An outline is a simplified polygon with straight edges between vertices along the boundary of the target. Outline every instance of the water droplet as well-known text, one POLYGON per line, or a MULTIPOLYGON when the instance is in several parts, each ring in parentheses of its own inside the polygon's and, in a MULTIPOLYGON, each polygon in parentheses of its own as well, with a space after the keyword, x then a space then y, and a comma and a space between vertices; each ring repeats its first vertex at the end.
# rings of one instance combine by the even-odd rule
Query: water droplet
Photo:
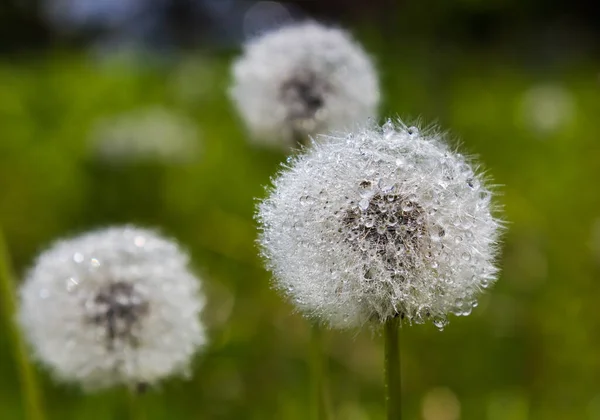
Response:
POLYGON ((372 193, 373 187, 371 182, 372 181, 364 180, 360 182, 358 190, 361 197, 367 197, 371 196, 373 192, 372 193))
POLYGON ((436 242, 440 241, 445 235, 445 230, 440 226, 434 226, 431 233, 431 239, 436 242))
POLYGON ((440 316, 433 319, 433 323, 441 332, 448 323, 448 320, 444 317, 442 316, 440 316))
POLYGON ((471 259, 471 254, 466 252, 461 255, 462 259, 466 261, 470 261, 471 259))
POLYGON ((359 201, 358 206, 359 207, 361 211, 365 211, 368 209, 370 202, 371 201, 367 198, 364 198, 359 201))
POLYGON ((410 138, 414 138, 418 136, 419 134, 419 130, 418 128, 414 126, 411 126, 407 128, 407 133, 409 134, 410 138))
POLYGON ((386 233, 387 229, 387 227, 383 224, 378 224, 376 230, 379 235, 382 235, 386 233))
POLYGON ((302 205, 308 205, 315 201, 314 200, 311 196, 307 195, 305 195, 300 197, 300 201, 302 205))
POLYGON ((143 236, 136 236, 134 240, 134 244, 138 247, 142 247, 144 246, 146 242, 146 238, 143 236))
POLYGON ((385 140, 389 140, 393 137, 395 132, 394 125, 391 120, 388 119, 384 125, 383 126, 383 135, 385 140))
POLYGON ((73 261, 76 263, 82 263, 84 260, 84 256, 82 253, 76 252, 73 256, 73 261))
POLYGON ((393 181, 384 178, 380 178, 378 181, 378 186, 380 190, 384 193, 389 193, 394 189, 395 185, 393 181))
POLYGON ((401 208, 403 212, 409 212, 413 210, 414 208, 414 204, 410 201, 406 200, 402 202, 401 208))
POLYGON ((94 258, 93 257, 90 261, 90 266, 93 268, 97 268, 101 265, 98 259, 94 258))

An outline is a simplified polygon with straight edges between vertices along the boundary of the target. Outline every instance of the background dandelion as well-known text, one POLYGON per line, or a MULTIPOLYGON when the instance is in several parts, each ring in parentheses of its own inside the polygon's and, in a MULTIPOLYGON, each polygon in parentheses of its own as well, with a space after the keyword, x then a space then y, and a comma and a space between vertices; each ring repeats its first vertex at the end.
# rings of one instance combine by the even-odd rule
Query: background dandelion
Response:
POLYGON ((325 26, 312 22, 284 26, 249 41, 245 46, 243 54, 233 65, 233 83, 230 92, 236 106, 256 142, 276 144, 286 147, 295 146, 295 142, 307 143, 309 135, 336 129, 352 127, 365 122, 376 114, 380 96, 377 76, 370 58, 348 33, 337 28, 325 26))
POLYGON ((187 269, 188 258, 176 244, 162 238, 153 232, 131 227, 116 227, 86 234, 76 238, 55 243, 50 249, 42 253, 28 275, 21 289, 20 322, 36 356, 60 380, 79 383, 88 388, 99 388, 122 384, 133 386, 145 386, 171 375, 185 373, 194 354, 205 342, 204 331, 198 318, 204 302, 200 294, 198 281, 187 269))

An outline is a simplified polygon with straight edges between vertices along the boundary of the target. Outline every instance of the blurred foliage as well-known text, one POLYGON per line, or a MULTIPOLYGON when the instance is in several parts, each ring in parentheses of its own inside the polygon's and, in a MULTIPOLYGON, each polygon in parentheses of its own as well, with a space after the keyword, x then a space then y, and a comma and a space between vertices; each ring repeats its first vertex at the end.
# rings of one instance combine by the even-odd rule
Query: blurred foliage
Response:
MULTIPOLYGON (((271 288, 257 253, 254 207, 285 155, 248 144, 243 128, 226 96, 230 58, 227 54, 200 54, 162 63, 145 59, 98 62, 87 57, 56 53, 16 62, 0 61, 0 218, 17 272, 22 275, 37 253, 56 238, 108 224, 130 223, 159 228, 188 247, 209 299, 203 318, 209 330, 210 344, 197 358, 191 380, 170 380, 140 398, 148 419, 307 419, 309 396, 309 324, 271 288), (116 166, 100 162, 92 155, 89 141, 98 120, 155 104, 193 120, 198 128, 199 156, 182 164, 152 161, 116 166)), ((501 278, 469 318, 452 318, 443 333, 431 325, 404 327, 401 332, 404 410, 406 419, 453 420, 458 408, 461 419, 600 419, 600 322, 596 302, 600 292, 600 146, 598 63, 575 60, 541 68, 524 59, 497 51, 465 51, 432 45, 385 43, 381 34, 365 31, 362 36, 381 69, 385 100, 382 114, 438 123, 462 141, 461 150, 476 154, 498 187, 507 222, 501 278), (538 86, 549 86, 560 94, 536 96, 538 86)), ((383 419, 382 341, 378 332, 326 332, 331 400, 338 420, 383 419)), ((119 389, 86 396, 73 386, 56 384, 40 369, 46 409, 50 419, 125 419, 128 414, 127 393, 119 389)), ((0 334, 0 418, 23 419, 16 368, 6 334, 0 334)))

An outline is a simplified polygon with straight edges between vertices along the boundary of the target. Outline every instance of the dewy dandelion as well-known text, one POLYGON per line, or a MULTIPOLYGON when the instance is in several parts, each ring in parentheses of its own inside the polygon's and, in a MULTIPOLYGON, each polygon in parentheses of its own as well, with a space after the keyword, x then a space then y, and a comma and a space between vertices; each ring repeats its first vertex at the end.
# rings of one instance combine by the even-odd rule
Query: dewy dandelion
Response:
POLYGON ((61 380, 80 383, 87 388, 101 388, 121 384, 136 386, 154 383, 167 376, 186 372, 192 355, 205 343, 204 331, 198 317, 204 302, 199 290, 198 280, 187 270, 188 258, 175 243, 161 237, 152 231, 129 227, 116 227, 89 233, 72 239, 57 242, 40 255, 21 288, 21 303, 19 319, 36 357, 61 380))
POLYGON ((306 142, 309 136, 332 130, 351 128, 375 116, 380 96, 376 72, 370 59, 360 46, 344 31, 311 22, 287 26, 265 34, 248 42, 244 49, 244 54, 233 65, 233 86, 229 92, 255 141, 287 147, 306 142))
POLYGON ((273 271, 277 286, 290 297, 301 311, 334 327, 345 328, 358 327, 368 323, 384 323, 395 316, 417 324, 430 320, 440 328, 447 324, 447 314, 468 315, 476 304, 477 295, 495 281, 497 273, 495 262, 501 222, 493 215, 492 194, 481 175, 476 172, 464 156, 451 150, 436 131, 421 132, 416 128, 388 122, 381 128, 373 127, 345 136, 327 138, 303 155, 295 157, 276 179, 268 197, 259 206, 258 219, 262 228, 260 243, 269 268, 273 271))

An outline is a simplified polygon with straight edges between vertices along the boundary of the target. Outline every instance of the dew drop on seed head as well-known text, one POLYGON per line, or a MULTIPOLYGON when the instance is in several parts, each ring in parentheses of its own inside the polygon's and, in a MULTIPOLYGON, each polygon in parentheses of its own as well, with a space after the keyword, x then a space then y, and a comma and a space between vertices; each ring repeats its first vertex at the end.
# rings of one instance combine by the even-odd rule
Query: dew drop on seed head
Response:
POLYGON ((385 140, 389 140, 393 137, 394 133, 395 132, 393 123, 389 119, 383 126, 383 135, 385 140))
POLYGON ((378 181, 378 186, 380 190, 384 193, 388 193, 391 192, 394 188, 394 182, 388 179, 382 178, 381 177, 378 181))
POLYGON ((358 189, 361 196, 362 197, 367 197, 371 195, 372 193, 372 184, 369 180, 364 180, 360 182, 358 189))
POLYGON ((410 138, 414 138, 418 136, 419 134, 419 130, 418 128, 414 126, 411 126, 407 128, 407 133, 409 134, 410 138))
POLYGON ((412 202, 408 201, 404 201, 401 206, 402 211, 406 212, 410 212, 414 207, 412 202))
POLYGON ((363 199, 359 201, 358 205, 361 211, 366 211, 368 208, 370 203, 369 199, 365 198, 363 198, 363 199))
POLYGON ((445 232, 444 229, 440 226, 435 226, 432 230, 431 235, 430 235, 432 240, 435 242, 441 241, 444 236, 445 236, 445 232))
POLYGON ((436 326, 441 332, 448 323, 448 321, 445 317, 441 316, 440 317, 436 317, 433 321, 434 326, 436 326))

